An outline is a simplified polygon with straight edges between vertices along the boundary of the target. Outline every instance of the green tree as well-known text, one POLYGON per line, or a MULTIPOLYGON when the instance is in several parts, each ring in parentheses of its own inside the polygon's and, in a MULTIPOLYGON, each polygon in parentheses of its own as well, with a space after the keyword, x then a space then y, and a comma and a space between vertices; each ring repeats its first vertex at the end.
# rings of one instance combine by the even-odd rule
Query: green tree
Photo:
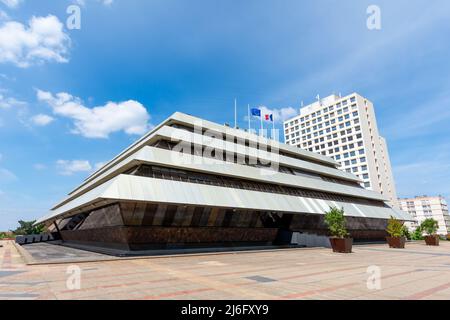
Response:
POLYGON ((15 230, 12 232, 16 235, 25 235, 40 234, 44 232, 44 226, 42 225, 33 226, 36 221, 23 221, 21 220, 17 223, 19 223, 19 227, 15 230))
POLYGON ((5 239, 11 238, 13 236, 10 234, 8 234, 4 232, 0 232, 0 240, 5 239))
POLYGON ((346 228, 345 223, 345 214, 343 209, 339 209, 335 207, 330 207, 330 211, 326 212, 325 217, 325 222, 328 226, 329 229, 332 236, 340 238, 344 238, 348 236, 349 236, 349 234, 346 228))
POLYGON ((422 231, 426 233, 428 235, 433 236, 431 235, 436 235, 437 229, 438 231, 439 226, 437 221, 431 218, 427 218, 429 219, 426 219, 422 222, 420 227, 422 231))

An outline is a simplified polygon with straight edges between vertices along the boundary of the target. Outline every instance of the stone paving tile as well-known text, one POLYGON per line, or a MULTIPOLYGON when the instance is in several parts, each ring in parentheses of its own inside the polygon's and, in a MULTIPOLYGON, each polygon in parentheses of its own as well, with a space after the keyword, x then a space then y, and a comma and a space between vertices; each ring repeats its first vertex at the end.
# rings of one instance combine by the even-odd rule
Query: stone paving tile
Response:
POLYGON ((240 300, 265 299, 450 299, 450 242, 443 242, 440 247, 428 247, 421 243, 408 243, 406 250, 392 250, 383 245, 356 246, 353 255, 334 254, 326 248, 233 253, 214 255, 196 255, 176 257, 155 257, 147 259, 105 261, 52 265, 26 265, 20 254, 12 243, 3 241, 4 248, 0 248, 0 300, 9 299, 208 299, 233 299, 240 300), (67 268, 72 265, 77 265, 81 270, 81 290, 69 290, 66 283, 68 277, 67 268), (377 266, 381 272, 381 290, 368 290, 367 283, 369 266, 377 266), (274 280, 269 283, 266 279, 274 280))

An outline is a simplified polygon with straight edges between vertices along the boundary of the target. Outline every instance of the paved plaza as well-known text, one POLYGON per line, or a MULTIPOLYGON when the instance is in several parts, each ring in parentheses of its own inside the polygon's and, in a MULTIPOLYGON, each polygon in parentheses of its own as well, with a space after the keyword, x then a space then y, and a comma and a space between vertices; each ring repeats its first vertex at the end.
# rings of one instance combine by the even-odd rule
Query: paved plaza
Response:
MULTIPOLYGON (((75 261, 80 256, 90 256, 85 252, 81 253, 74 249, 68 250, 66 254, 74 259, 72 263, 26 265, 27 259, 11 241, 2 241, 0 251, 0 300, 9 299, 215 299, 236 299, 240 300, 265 299, 450 299, 450 242, 444 242, 438 247, 427 247, 422 242, 408 243, 405 250, 391 249, 383 244, 355 246, 353 255, 335 254, 325 248, 270 250, 213 254, 203 254, 125 259, 111 259, 97 256, 101 261, 91 262, 75 261), (73 278, 80 270, 80 290, 72 287, 79 282, 73 278)), ((49 252, 55 255, 59 252, 49 252)))

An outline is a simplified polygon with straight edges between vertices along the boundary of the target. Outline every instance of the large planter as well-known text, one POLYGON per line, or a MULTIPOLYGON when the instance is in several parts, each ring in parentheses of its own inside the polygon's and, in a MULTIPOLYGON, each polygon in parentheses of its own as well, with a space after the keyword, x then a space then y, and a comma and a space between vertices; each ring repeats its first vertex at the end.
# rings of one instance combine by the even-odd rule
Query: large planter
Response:
POLYGON ((330 242, 333 250, 333 252, 340 253, 352 253, 352 249, 353 239, 351 238, 330 238, 330 242))
POLYGON ((426 245, 431 246, 439 246, 439 236, 435 235, 433 236, 425 236, 425 239, 426 245))
POLYGON ((402 249, 405 248, 406 238, 404 237, 387 237, 386 239, 388 243, 390 248, 398 248, 402 249))

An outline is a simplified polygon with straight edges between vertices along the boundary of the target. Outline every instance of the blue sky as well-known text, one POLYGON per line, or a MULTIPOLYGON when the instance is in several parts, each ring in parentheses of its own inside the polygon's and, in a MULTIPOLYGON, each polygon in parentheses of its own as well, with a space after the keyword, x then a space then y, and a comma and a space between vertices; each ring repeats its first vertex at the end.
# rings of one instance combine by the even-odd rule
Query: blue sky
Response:
POLYGON ((100 164, 108 160, 139 137, 145 131, 177 110, 218 122, 233 122, 233 99, 237 98, 241 109, 240 124, 245 125, 246 104, 262 105, 289 115, 300 107, 300 101, 313 102, 316 95, 358 92, 374 102, 380 131, 387 138, 399 196, 429 195, 440 194, 450 197, 450 42, 450 3, 446 1, 372 1, 352 0, 343 1, 253 0, 240 1, 182 0, 84 0, 62 1, 0 0, 0 230, 15 228, 18 219, 34 219, 40 217, 100 164), (70 30, 66 27, 67 7, 77 3, 81 9, 81 30, 70 30), (366 9, 373 3, 381 8, 381 30, 368 30, 366 9))

